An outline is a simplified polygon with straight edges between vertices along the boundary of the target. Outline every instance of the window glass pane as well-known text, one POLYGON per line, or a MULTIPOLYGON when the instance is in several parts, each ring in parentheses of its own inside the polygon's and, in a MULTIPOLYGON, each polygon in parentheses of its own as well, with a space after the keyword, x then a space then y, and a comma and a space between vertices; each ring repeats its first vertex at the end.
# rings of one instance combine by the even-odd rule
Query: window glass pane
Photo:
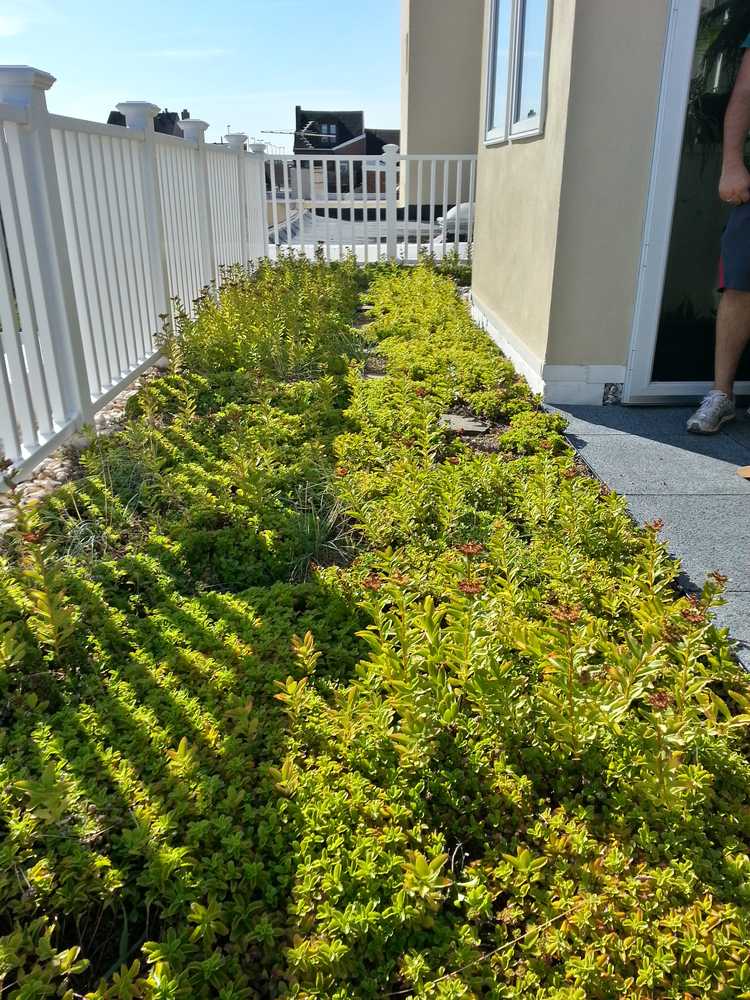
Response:
POLYGON ((511 38, 512 0, 495 0, 494 15, 494 36, 493 43, 494 63, 492 69, 489 119, 489 129, 498 131, 504 135, 507 129, 507 107, 511 38))
POLYGON ((548 8, 548 0, 523 0, 521 11, 521 19, 519 36, 518 85, 513 120, 515 132, 538 128, 541 111, 545 66, 548 8))

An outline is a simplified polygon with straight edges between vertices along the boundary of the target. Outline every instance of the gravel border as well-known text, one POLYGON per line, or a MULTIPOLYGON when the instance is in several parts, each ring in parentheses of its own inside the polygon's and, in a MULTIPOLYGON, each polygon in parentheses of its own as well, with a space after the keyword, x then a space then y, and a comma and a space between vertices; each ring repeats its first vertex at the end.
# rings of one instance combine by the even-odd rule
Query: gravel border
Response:
MULTIPOLYGON (((60 486, 81 477, 82 473, 79 458, 82 451, 89 446, 90 438, 84 431, 53 452, 34 470, 26 475, 23 481, 16 483, 12 490, 0 493, 0 538, 14 527, 17 514, 15 503, 20 500, 21 505, 42 501, 60 486)), ((128 401, 153 379, 162 377, 169 371, 158 362, 129 385, 96 414, 94 421, 96 436, 108 436, 121 430, 127 421, 126 408, 128 401)))

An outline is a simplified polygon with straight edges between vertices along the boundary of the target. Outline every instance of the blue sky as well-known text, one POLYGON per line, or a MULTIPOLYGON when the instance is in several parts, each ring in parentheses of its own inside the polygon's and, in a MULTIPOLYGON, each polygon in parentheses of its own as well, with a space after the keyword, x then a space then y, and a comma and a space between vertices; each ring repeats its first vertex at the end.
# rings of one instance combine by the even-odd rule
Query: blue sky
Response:
MULTIPOLYGON (((399 0, 159 0, 129 0, 128 4, 103 0, 0 0, 0 63, 30 64, 53 74, 58 79, 48 94, 49 109, 57 113, 103 122, 117 101, 148 100, 174 111, 187 106, 193 115, 210 122, 209 138, 216 140, 230 124, 233 130, 258 135, 262 129, 293 129, 295 105, 342 109, 363 109, 369 127, 398 127, 400 74, 399 0)), ((290 144, 291 136, 267 137, 269 141, 290 144)))

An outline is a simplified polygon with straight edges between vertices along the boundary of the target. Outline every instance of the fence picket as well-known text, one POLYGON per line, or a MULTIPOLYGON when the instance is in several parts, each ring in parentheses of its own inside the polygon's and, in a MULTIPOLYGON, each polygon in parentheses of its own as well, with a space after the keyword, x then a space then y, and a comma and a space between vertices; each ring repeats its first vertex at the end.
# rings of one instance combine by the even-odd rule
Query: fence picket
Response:
POLYGON ((304 252, 305 218, 305 214, 303 196, 303 183, 301 159, 297 157, 294 158, 296 193, 298 220, 298 239, 301 252, 304 252))
POLYGON ((155 300, 153 284, 151 280, 147 231, 144 209, 144 199, 139 158, 143 148, 131 142, 127 147, 129 168, 127 172, 127 195, 133 214, 135 231, 137 235, 137 254, 139 265, 139 282, 142 289, 141 301, 143 308, 143 357, 148 357, 153 351, 153 338, 159 329, 158 311, 155 300))
POLYGON ((112 232, 112 249, 116 267, 115 276, 121 303, 121 310, 123 326, 122 337, 128 370, 135 366, 137 357, 134 335, 136 318, 131 299, 131 283, 128 265, 128 254, 125 247, 121 208, 121 188, 116 181, 112 140, 103 136, 99 141, 105 185, 103 191, 104 198, 109 208, 112 232))
POLYGON ((395 259, 397 255, 398 215, 398 203, 397 199, 398 185, 398 147, 394 144, 385 144, 384 149, 385 176, 386 220, 386 252, 389 259, 395 259))
POLYGON ((407 262, 411 259, 410 254, 410 201, 411 179, 411 169, 412 165, 410 161, 402 157, 401 162, 401 176, 403 180, 404 225, 404 258, 407 262))
POLYGON ((382 212, 381 203, 381 173, 379 161, 376 161, 375 182, 376 225, 376 259, 379 263, 381 259, 382 229, 382 221, 381 216, 382 212))
POLYGON ((444 249, 447 239, 447 225, 449 181, 450 166, 448 161, 444 162, 442 171, 443 175, 442 213, 441 230, 441 244, 444 249))
POLYGON ((279 224, 278 209, 276 189, 276 157, 269 158, 269 179, 272 207, 272 212, 273 228, 275 252, 278 258, 279 244, 280 239, 279 230, 279 224))
POLYGON ((340 260, 345 256, 344 251, 343 218, 343 200, 341 159, 337 158, 335 162, 335 175, 337 199, 337 224, 338 246, 338 256, 340 260))
POLYGON ((417 257, 421 248, 422 224, 423 194, 423 160, 420 156, 417 160, 417 202, 416 231, 417 257))
POLYGON ((119 368, 111 328, 111 304, 109 298, 109 286, 106 280, 104 261, 102 257, 98 205, 93 195, 89 160, 84 158, 82 150, 85 140, 83 134, 66 133, 68 157, 71 169, 71 177, 76 215, 85 221, 85 229, 81 234, 83 254, 84 277, 88 288, 93 289, 94 295, 87 296, 91 303, 95 298, 95 306, 91 309, 101 366, 106 369, 106 379, 102 372, 100 389, 104 391, 117 382, 119 368))
POLYGON ((476 161, 472 160, 470 166, 470 173, 468 197, 467 224, 467 230, 466 243, 468 249, 473 245, 474 226, 474 204, 476 184, 476 161))
POLYGON ((291 209, 292 191, 290 179, 290 164, 289 160, 285 158, 282 162, 283 166, 284 193, 285 207, 286 242, 288 246, 292 246, 291 223, 291 209))
POLYGON ((329 165, 330 161, 327 159, 322 161, 323 189, 325 229, 325 257, 330 262, 332 258, 331 255, 331 241, 330 234, 331 230, 330 219, 330 202, 329 179, 329 165))
POLYGON ((463 161, 459 159, 457 162, 456 187, 455 214, 454 239, 454 245, 457 252, 459 250, 460 238, 460 221, 462 201, 462 181, 463 161))
POLYGON ((111 139, 110 146, 117 196, 116 201, 127 282, 128 300, 132 327, 131 336, 133 363, 138 364, 144 357, 142 338, 142 324, 141 305, 142 299, 138 285, 134 234, 131 225, 131 203, 128 195, 124 157, 127 149, 127 140, 111 139))
POLYGON ((24 262, 29 285, 24 297, 26 314, 21 329, 25 360, 28 365, 35 399, 44 398, 44 408, 41 415, 37 409, 37 421, 40 435, 52 435, 69 415, 66 411, 61 382, 61 373, 54 364, 55 355, 51 338, 52 334, 40 257, 42 248, 36 241, 31 212, 31 200, 17 125, 7 125, 6 138, 13 186, 15 190, 19 232, 17 236, 19 269, 24 262))
POLYGON ((217 278, 216 265, 215 240, 211 207, 211 194, 209 180, 205 135, 209 124, 199 119, 186 119, 181 121, 181 127, 186 141, 194 143, 196 151, 193 174, 193 195, 197 209, 195 218, 196 258, 202 261, 200 276, 200 286, 209 285, 217 278))
POLYGON ((8 407, 7 419, 12 419, 12 424, 1 431, 3 451, 7 457, 14 461, 20 458, 24 449, 31 451, 37 446, 35 409, 32 403, 32 391, 24 359, 14 307, 15 300, 21 324, 27 314, 25 279, 19 275, 14 285, 10 270, 10 260, 18 259, 17 250, 13 253, 6 240, 6 234, 15 234, 15 213, 9 190, 4 137, 0 137, 0 209, 3 215, 4 225, 0 227, 0 321, 4 351, 3 374, 8 380, 8 388, 14 384, 13 408, 8 407))
POLYGON ((318 227, 317 218, 315 185, 315 161, 309 158, 308 162, 309 166, 308 171, 310 183, 311 219, 311 236, 313 255, 317 250, 318 227))
POLYGON ((356 255, 356 226, 355 203, 355 176, 354 159, 350 157, 348 161, 349 185, 350 222, 352 253, 356 255))
POLYGON ((0 356, 0 450, 7 460, 14 462, 18 461, 22 454, 21 442, 8 373, 4 356, 0 356))
POLYGON ((60 181, 64 222, 69 235, 68 242, 74 287, 79 309, 79 321, 83 338, 90 385, 96 394, 102 391, 104 379, 109 380, 109 370, 103 372, 100 354, 97 335, 101 330, 100 323, 94 316, 91 299, 96 291, 96 282, 87 280, 87 270, 85 262, 85 235, 82 231, 83 214, 77 211, 72 174, 73 168, 68 155, 65 132, 58 132, 53 138, 60 181))
POLYGON ((431 255, 434 253, 434 239, 435 217, 435 197, 436 175, 436 160, 432 158, 430 168, 430 192, 429 215, 429 251, 431 255))
POLYGON ((153 119, 159 108, 147 102, 124 102, 117 105, 117 110, 125 115, 127 127, 142 134, 144 144, 141 159, 140 183, 142 192, 146 225, 146 241, 149 257, 152 290, 158 317, 163 316, 168 327, 172 326, 172 311, 166 238, 162 202, 163 194, 159 182, 159 167, 153 119))

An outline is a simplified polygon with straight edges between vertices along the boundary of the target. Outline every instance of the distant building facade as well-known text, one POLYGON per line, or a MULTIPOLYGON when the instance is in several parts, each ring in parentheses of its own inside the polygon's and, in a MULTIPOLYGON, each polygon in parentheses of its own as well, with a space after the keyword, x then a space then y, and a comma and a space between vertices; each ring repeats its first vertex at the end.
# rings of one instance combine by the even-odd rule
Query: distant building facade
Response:
POLYGON ((382 155, 384 146, 388 144, 400 145, 400 129, 370 129, 365 127, 363 111, 310 111, 297 106, 295 112, 294 154, 303 156, 314 151, 345 156, 382 155))

